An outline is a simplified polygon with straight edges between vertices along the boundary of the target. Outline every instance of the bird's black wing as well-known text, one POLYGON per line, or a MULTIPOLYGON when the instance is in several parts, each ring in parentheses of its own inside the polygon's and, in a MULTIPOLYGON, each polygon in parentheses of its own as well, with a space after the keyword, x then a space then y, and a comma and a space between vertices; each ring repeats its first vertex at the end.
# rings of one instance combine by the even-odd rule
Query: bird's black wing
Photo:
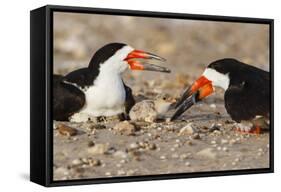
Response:
POLYGON ((236 74, 232 76, 229 88, 226 90, 224 98, 225 100, 225 107, 228 113, 232 119, 238 122, 242 120, 249 120, 253 118, 257 115, 268 116, 269 112, 270 104, 270 80, 269 73, 265 71, 256 68, 250 67, 249 68, 243 69, 236 74))
POLYGON ((84 88, 89 86, 93 84, 93 82, 98 75, 99 74, 99 70, 95 69, 83 68, 76 70, 72 72, 71 72, 65 76, 64 81, 78 85, 80 88, 84 88))
POLYGON ((53 119, 56 120, 63 121, 67 121, 69 117, 79 110, 84 106, 85 102, 85 96, 83 92, 78 88, 70 84, 67 84, 62 81, 64 81, 64 77, 59 75, 53 75, 53 119))
POLYGON ((125 110, 126 114, 129 114, 129 112, 134 105, 135 105, 135 101, 134 97, 132 93, 132 89, 129 87, 123 82, 125 90, 126 95, 125 104, 125 110))

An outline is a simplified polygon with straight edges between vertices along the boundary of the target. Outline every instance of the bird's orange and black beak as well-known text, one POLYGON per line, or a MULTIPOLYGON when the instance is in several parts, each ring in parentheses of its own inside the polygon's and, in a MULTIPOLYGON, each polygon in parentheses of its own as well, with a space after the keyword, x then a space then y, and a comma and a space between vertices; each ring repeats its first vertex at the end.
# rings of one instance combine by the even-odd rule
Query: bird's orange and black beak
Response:
POLYGON ((164 67, 152 64, 146 63, 134 59, 153 59, 161 61, 166 61, 165 59, 161 57, 151 53, 142 51, 143 50, 133 50, 133 51, 129 53, 125 59, 125 61, 127 61, 129 65, 131 70, 140 70, 155 71, 168 73, 172 72, 169 69, 164 67))
POLYGON ((212 93, 213 93, 214 89, 211 81, 206 78, 205 76, 202 76, 199 78, 185 91, 184 92, 180 99, 178 100, 175 106, 177 109, 176 111, 171 118, 171 120, 173 120, 177 118, 183 113, 197 102, 208 96, 212 93))

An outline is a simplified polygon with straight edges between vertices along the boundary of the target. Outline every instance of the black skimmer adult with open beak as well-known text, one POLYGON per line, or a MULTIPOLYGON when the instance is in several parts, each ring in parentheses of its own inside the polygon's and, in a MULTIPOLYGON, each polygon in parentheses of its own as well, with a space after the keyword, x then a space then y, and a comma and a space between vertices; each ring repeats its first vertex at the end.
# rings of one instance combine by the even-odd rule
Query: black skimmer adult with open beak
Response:
POLYGON ((128 111, 131 106, 135 103, 133 98, 131 89, 123 83, 121 75, 128 67, 132 70, 142 70, 164 72, 168 73, 171 71, 164 67, 159 66, 138 61, 137 59, 154 59, 162 61, 165 61, 165 59, 154 54, 134 49, 128 45, 120 43, 110 43, 99 49, 92 58, 87 68, 82 68, 69 73, 65 76, 53 75, 53 120, 60 120, 87 121, 89 117, 112 116, 118 115, 128 111))
POLYGON ((225 107, 231 118, 239 124, 246 121, 250 121, 254 125, 251 130, 242 130, 243 132, 256 133, 260 133, 260 126, 257 120, 261 117, 269 118, 270 104, 270 79, 269 72, 260 69, 243 63, 234 59, 228 58, 212 62, 205 70, 202 76, 195 81, 183 94, 181 98, 177 102, 175 106, 178 108, 171 118, 172 121, 177 118, 194 104, 214 92, 216 86, 225 89, 224 97, 225 107))

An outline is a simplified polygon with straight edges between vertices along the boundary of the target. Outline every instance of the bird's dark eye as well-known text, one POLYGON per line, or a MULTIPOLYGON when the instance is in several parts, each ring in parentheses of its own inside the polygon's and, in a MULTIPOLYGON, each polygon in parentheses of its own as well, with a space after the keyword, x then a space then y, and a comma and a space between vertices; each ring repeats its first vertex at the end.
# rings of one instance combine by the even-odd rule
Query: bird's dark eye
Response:
POLYGON ((163 97, 163 100, 166 100, 166 97, 163 97))

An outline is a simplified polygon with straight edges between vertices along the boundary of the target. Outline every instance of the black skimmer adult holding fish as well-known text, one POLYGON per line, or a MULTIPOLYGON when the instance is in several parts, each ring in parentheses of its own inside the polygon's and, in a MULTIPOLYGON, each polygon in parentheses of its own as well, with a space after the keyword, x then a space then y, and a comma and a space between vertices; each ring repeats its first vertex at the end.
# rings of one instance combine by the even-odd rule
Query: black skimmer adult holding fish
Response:
POLYGON ((255 67, 230 58, 213 61, 205 70, 200 78, 199 78, 186 90, 176 104, 176 108, 178 108, 171 118, 172 121, 177 118, 194 104, 213 93, 215 89, 214 87, 220 87, 225 90, 224 97, 225 107, 227 112, 233 120, 240 124, 246 121, 251 122, 253 125, 251 129, 243 130, 243 126, 238 126, 239 129, 244 132, 255 133, 259 133, 261 124, 259 123, 261 118, 269 119, 270 103, 270 77, 268 72, 255 67))
POLYGON ((87 68, 82 68, 69 73, 65 76, 53 75, 53 120, 70 120, 80 122, 87 121, 89 117, 112 116, 118 115, 129 111, 129 110, 135 102, 130 88, 123 83, 122 74, 126 69, 137 70, 155 71, 168 73, 171 71, 164 67, 159 66, 139 61, 138 59, 154 59, 162 61, 165 61, 165 59, 154 54, 135 49, 128 45, 121 43, 110 43, 99 49, 92 58, 87 68))

